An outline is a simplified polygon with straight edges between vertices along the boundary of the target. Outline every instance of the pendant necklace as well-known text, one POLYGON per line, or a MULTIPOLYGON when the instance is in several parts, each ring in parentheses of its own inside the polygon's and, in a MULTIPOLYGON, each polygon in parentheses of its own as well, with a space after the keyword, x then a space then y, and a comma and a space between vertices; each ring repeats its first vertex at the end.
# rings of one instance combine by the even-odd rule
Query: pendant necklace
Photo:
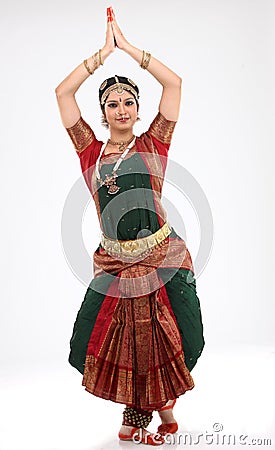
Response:
POLYGON ((124 151, 126 147, 127 149, 128 144, 130 144, 135 137, 134 135, 127 141, 113 141, 110 139, 109 138, 107 144, 110 143, 108 144, 115 145, 119 145, 118 150, 120 151, 124 151))
POLYGON ((108 193, 111 194, 116 194, 120 189, 120 187, 116 185, 117 176, 118 178, 117 171, 118 169, 123 160, 126 156, 131 148, 134 146, 135 142, 135 136, 133 136, 129 142, 128 140, 125 144, 120 142, 117 144, 124 145, 128 145, 128 147, 123 147, 123 152, 118 160, 114 166, 113 171, 112 169, 112 174, 106 174, 105 176, 105 180, 103 181, 100 175, 99 169, 99 165, 100 159, 108 143, 110 143, 109 139, 106 144, 102 147, 100 154, 96 162, 95 173, 96 171, 96 177, 100 184, 100 186, 106 186, 108 189, 108 193))

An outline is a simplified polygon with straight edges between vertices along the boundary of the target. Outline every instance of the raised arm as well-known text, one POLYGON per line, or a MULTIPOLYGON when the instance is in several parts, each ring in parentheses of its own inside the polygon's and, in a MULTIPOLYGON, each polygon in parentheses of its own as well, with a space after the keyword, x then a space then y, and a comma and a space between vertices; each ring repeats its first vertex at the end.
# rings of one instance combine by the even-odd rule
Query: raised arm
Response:
POLYGON ((75 94, 81 85, 90 75, 89 70, 92 74, 104 61, 115 49, 113 33, 110 21, 107 22, 106 41, 104 47, 86 60, 86 68, 83 62, 73 70, 58 86, 55 90, 59 108, 62 122, 65 128, 72 127, 79 119, 81 115, 81 112, 75 98, 75 94))
MULTIPOLYGON (((167 119, 173 121, 177 121, 179 113, 181 96, 181 85, 182 79, 175 73, 161 62, 152 56, 151 57, 147 69, 162 86, 162 94, 159 106, 160 113, 167 119)), ((144 56, 143 51, 130 44, 125 38, 121 31, 113 13, 112 20, 112 24, 113 32, 118 48, 124 51, 137 61, 140 65, 144 56)))

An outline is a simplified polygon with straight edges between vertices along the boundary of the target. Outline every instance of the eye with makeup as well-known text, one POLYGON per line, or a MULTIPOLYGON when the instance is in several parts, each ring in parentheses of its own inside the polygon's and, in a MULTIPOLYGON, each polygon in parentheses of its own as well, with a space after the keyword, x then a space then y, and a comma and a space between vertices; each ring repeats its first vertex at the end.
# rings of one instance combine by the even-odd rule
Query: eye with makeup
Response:
POLYGON ((110 108, 116 108, 117 107, 117 103, 108 103, 108 105, 106 105, 110 108))
MULTIPOLYGON (((118 103, 114 102, 110 102, 106 105, 111 108, 116 108, 118 105, 118 103)), ((128 100, 126 101, 125 102, 125 106, 130 106, 134 105, 135 102, 132 100, 128 100)))

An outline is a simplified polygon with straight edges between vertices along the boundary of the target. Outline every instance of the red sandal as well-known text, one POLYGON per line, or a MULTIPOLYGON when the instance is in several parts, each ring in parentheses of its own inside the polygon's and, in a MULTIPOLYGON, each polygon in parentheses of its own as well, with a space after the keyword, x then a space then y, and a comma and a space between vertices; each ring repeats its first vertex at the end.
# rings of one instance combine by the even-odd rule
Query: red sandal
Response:
POLYGON ((131 440, 136 443, 141 443, 155 446, 163 444, 165 442, 161 435, 159 433, 155 434, 147 432, 146 432, 144 436, 143 433, 139 431, 144 429, 141 428, 133 427, 129 435, 126 435, 120 432, 119 432, 118 436, 120 440, 127 441, 131 441, 131 440))
MULTIPOLYGON (((169 433, 169 434, 173 434, 174 433, 178 430, 178 426, 177 422, 172 422, 174 423, 167 423, 161 424, 158 428, 158 433, 163 436, 169 433)), ((160 412, 168 410, 173 408, 176 402, 176 399, 174 399, 171 405, 167 406, 166 405, 159 410, 158 411, 160 412)))
POLYGON ((164 405, 161 409, 157 410, 161 412, 166 410, 173 409, 173 407, 174 407, 177 400, 178 399, 174 399, 172 402, 172 404, 168 406, 164 405))

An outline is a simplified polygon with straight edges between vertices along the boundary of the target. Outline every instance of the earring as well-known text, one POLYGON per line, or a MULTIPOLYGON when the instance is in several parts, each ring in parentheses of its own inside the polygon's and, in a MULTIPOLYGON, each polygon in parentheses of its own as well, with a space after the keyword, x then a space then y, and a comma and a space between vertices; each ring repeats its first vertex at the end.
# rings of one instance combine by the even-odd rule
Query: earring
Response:
POLYGON ((141 120, 139 116, 138 116, 136 120, 136 121, 140 121, 141 120))
POLYGON ((107 129, 109 128, 109 124, 106 119, 105 115, 102 114, 101 122, 103 126, 107 129))

